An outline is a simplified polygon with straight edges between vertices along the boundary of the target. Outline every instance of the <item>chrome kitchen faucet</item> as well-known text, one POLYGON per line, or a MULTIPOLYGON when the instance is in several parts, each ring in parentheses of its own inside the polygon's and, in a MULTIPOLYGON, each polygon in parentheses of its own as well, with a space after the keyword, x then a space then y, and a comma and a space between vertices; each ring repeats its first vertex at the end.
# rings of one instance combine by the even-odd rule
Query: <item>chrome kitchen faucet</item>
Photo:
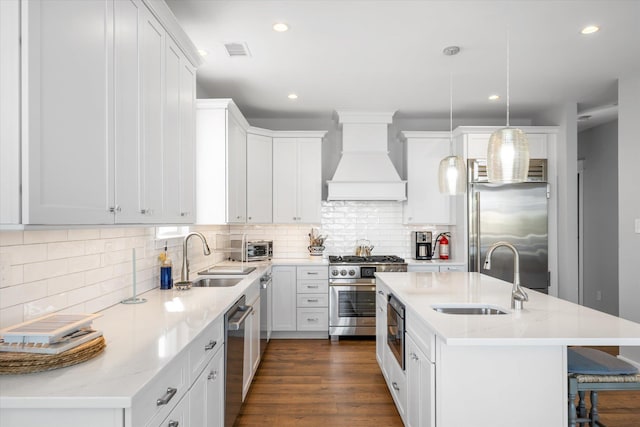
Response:
POLYGON ((198 236, 202 240, 203 246, 203 251, 205 256, 209 256, 211 252, 205 237, 204 235, 198 232, 191 232, 185 236, 183 243, 183 254, 182 261, 181 278, 181 282, 189 282, 189 265, 187 252, 188 250, 188 241, 190 237, 194 236, 198 236))
POLYGON ((512 250, 514 254, 514 275, 512 292, 511 297, 511 309, 520 310, 523 308, 523 302, 528 300, 528 295, 522 288, 520 285, 519 262, 519 254, 514 245, 504 241, 499 241, 490 246, 487 251, 484 266, 485 270, 490 270, 491 266, 491 257, 495 249, 502 246, 506 247, 512 250))

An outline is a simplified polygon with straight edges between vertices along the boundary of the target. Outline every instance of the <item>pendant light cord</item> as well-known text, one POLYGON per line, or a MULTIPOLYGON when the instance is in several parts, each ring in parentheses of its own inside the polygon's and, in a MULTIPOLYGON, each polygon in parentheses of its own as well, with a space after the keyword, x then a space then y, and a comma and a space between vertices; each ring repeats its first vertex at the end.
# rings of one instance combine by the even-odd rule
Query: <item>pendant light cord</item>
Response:
POLYGON ((507 67, 507 82, 506 93, 507 97, 506 102, 507 109, 506 120, 506 124, 508 128, 510 125, 510 86, 510 34, 509 27, 507 27, 507 53, 506 57, 507 67))
POLYGON ((451 147, 453 144, 453 74, 454 73, 450 72, 450 123, 450 141, 451 147))

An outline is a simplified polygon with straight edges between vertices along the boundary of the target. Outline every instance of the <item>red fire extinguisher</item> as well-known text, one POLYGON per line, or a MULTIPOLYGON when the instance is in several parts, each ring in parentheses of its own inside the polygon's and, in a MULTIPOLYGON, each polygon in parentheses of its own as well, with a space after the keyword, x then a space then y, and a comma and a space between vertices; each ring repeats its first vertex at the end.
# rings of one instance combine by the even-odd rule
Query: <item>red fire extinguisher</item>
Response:
POLYGON ((436 239, 436 242, 439 243, 439 250, 438 248, 439 259, 445 259, 443 260, 449 259, 449 241, 447 238, 448 233, 440 233, 436 239))

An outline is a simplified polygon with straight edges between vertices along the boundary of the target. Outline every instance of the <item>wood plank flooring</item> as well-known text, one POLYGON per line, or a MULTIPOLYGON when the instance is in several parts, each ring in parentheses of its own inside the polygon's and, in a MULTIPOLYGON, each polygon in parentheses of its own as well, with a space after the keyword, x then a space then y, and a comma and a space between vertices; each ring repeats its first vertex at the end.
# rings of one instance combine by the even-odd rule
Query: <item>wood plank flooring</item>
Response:
POLYGON ((271 340, 236 423, 235 427, 252 426, 307 426, 346 427, 401 426, 403 425, 376 361, 374 340, 342 340, 333 344, 328 340, 271 340))
MULTIPOLYGON (((269 345, 234 427, 248 426, 353 427, 365 426, 370 427, 399 426, 403 425, 377 364, 375 356, 375 340, 343 340, 333 344, 328 340, 272 340, 269 345)), ((609 427, 640 427, 640 391, 607 391, 599 393, 599 407, 601 414, 601 421, 609 427)), ((617 356, 618 347, 600 348, 617 356)))

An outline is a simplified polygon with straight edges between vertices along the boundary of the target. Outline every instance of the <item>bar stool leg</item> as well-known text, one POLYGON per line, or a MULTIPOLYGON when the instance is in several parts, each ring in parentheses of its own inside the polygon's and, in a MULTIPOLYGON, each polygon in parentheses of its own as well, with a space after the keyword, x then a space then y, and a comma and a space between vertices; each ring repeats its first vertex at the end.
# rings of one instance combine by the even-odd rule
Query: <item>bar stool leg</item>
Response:
POLYGON ((578 414, 580 418, 585 418, 587 414, 587 412, 585 400, 585 391, 583 390, 578 392, 579 399, 578 414))
POLYGON ((576 392, 576 385, 575 380, 570 378, 569 381, 568 406, 568 418, 569 416, 568 425, 570 427, 576 427, 576 408, 575 404, 576 392))
POLYGON ((598 400, 598 395, 597 391, 591 391, 590 395, 591 405, 591 410, 589 416, 591 420, 590 425, 593 427, 600 425, 599 420, 599 413, 597 408, 598 400))

